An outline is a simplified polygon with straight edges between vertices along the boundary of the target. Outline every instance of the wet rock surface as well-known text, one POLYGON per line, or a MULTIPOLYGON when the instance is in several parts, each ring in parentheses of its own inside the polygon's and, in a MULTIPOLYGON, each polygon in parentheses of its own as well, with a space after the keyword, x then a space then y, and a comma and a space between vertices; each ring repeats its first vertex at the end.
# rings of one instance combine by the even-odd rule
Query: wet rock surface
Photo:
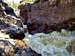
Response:
POLYGON ((36 52, 30 48, 19 48, 21 47, 15 48, 17 47, 13 45, 7 40, 9 39, 5 40, 0 40, 0 56, 40 56, 42 55, 36 52))
POLYGON ((68 52, 73 53, 75 53, 75 39, 73 39, 66 48, 68 52))
POLYGON ((0 40, 0 55, 3 56, 14 56, 14 50, 13 46, 9 41, 5 40, 0 40))
POLYGON ((4 21, 0 20, 0 29, 4 29, 10 26, 10 25, 5 23, 4 21))

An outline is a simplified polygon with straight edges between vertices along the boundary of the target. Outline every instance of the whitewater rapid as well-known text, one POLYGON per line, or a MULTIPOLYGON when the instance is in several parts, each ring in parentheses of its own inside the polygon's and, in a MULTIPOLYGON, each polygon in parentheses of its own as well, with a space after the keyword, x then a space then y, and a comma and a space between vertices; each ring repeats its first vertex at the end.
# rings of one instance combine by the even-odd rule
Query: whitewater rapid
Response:
POLYGON ((69 53, 66 49, 66 48, 69 44, 71 41, 72 40, 74 40, 75 38, 75 34, 74 36, 75 32, 75 31, 71 32, 71 31, 62 30, 62 32, 60 33, 55 31, 51 33, 47 34, 42 33, 38 33, 33 35, 29 35, 28 33, 27 38, 29 41, 28 42, 32 49, 36 51, 37 52, 42 54, 42 56, 75 56, 73 53, 69 53))

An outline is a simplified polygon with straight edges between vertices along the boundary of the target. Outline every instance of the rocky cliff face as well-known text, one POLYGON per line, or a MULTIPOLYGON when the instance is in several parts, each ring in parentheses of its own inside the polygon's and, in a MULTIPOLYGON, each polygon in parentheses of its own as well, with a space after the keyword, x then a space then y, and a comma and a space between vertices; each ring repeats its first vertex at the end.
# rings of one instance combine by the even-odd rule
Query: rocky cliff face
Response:
POLYGON ((65 29, 72 29, 73 28, 72 25, 74 25, 74 22, 73 22, 73 24, 72 24, 72 21, 74 21, 75 19, 72 19, 72 18, 75 18, 75 7, 74 8, 75 4, 73 0, 48 0, 46 1, 46 0, 41 0, 41 1, 39 1, 38 3, 35 3, 31 5, 24 5, 24 6, 27 6, 27 8, 24 7, 19 9, 21 9, 21 13, 20 14, 24 15, 24 16, 22 16, 25 20, 28 25, 28 30, 29 30, 29 32, 33 32, 34 34, 35 32, 51 32, 51 31, 60 31, 62 28, 65 28, 65 29), (27 12, 24 12, 25 11, 25 9, 27 9, 27 12), (25 8, 24 10, 23 8, 25 8), (26 15, 25 13, 27 13, 26 15), (72 19, 72 21, 70 21, 72 19), (69 21, 71 22, 69 23, 69 21), (23 9, 23 10, 22 9, 23 9), (22 12, 23 11, 23 12, 22 12), (26 17, 27 16, 27 17, 26 17))

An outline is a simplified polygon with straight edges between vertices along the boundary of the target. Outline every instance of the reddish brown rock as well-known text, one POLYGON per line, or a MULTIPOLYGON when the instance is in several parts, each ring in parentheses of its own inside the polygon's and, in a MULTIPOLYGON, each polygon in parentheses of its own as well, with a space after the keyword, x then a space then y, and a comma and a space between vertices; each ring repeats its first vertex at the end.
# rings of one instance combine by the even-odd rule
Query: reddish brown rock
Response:
POLYGON ((22 17, 23 17, 25 21, 23 22, 27 23, 29 32, 34 32, 32 33, 39 32, 48 32, 55 31, 59 31, 63 28, 67 29, 72 27, 68 26, 71 25, 67 23, 70 22, 67 20, 72 19, 70 18, 75 16, 75 9, 73 1, 74 2, 73 0, 65 0, 67 1, 63 0, 64 1, 60 0, 59 1, 57 0, 53 0, 55 1, 50 0, 48 1, 44 1, 46 2, 42 1, 38 2, 39 3, 35 3, 31 5, 30 4, 30 9, 28 5, 23 5, 27 7, 24 7, 20 8, 21 12, 20 13, 22 17), (27 12, 22 11, 24 10, 27 10, 27 12), (31 9, 31 11, 28 10, 31 9), (27 19, 26 17, 27 15, 27 19))
POLYGON ((20 15, 22 18, 23 23, 26 24, 28 17, 28 13, 27 6, 24 6, 23 4, 18 7, 20 10, 20 15))

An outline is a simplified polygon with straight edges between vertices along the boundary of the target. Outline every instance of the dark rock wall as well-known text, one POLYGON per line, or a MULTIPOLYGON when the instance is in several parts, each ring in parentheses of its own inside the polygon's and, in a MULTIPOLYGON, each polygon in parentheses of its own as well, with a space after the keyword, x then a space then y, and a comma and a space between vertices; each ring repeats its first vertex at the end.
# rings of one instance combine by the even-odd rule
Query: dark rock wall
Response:
MULTIPOLYGON (((36 32, 49 32, 57 30, 58 31, 59 29, 59 31, 63 28, 64 28, 68 29, 69 27, 68 22, 69 18, 70 20, 72 16, 74 19, 75 15, 75 5, 73 4, 75 4, 73 0, 56 0, 52 1, 54 0, 45 1, 43 0, 42 2, 42 0, 38 3, 34 3, 33 6, 32 4, 30 8, 27 7, 27 8, 28 12, 27 10, 28 13, 27 12, 28 17, 26 23, 27 21, 28 26, 28 30, 31 32, 35 33, 36 32), (31 8, 31 11, 28 10, 29 9, 31 8)), ((26 16, 25 14, 26 12, 24 14, 20 13, 25 16, 21 16, 25 19, 26 19, 25 15, 26 16)))

